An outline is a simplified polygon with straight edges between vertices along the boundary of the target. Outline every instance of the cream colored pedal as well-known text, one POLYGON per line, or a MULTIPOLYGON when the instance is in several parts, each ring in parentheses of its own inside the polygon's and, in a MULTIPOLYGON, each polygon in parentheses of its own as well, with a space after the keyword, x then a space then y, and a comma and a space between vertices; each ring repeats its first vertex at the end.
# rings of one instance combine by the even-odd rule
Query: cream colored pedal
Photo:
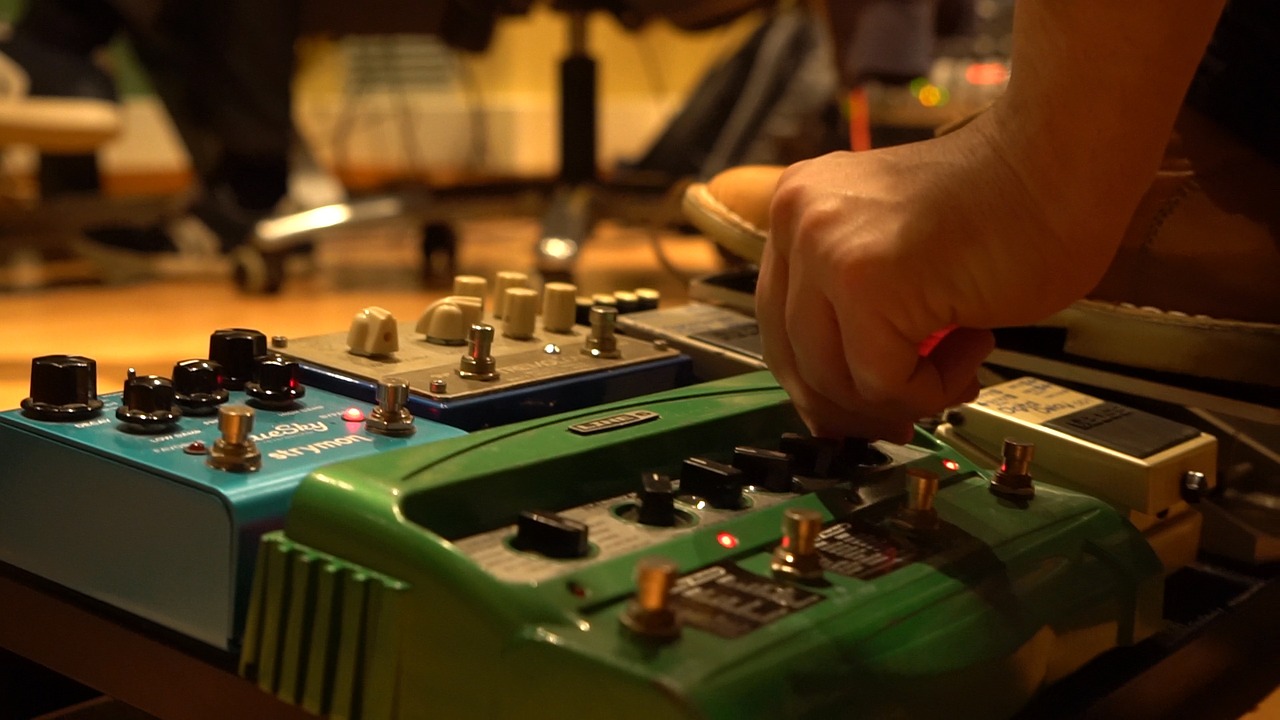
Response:
POLYGON ((974 401, 950 410, 936 434, 976 463, 998 469, 1005 439, 1035 445, 1032 472, 1036 480, 1087 493, 1130 513, 1131 522, 1143 530, 1169 571, 1192 561, 1199 538, 1201 517, 1187 503, 1199 501, 1216 483, 1217 439, 1195 428, 1156 415, 1091 396, 1035 378, 1025 377, 983 389, 974 401))

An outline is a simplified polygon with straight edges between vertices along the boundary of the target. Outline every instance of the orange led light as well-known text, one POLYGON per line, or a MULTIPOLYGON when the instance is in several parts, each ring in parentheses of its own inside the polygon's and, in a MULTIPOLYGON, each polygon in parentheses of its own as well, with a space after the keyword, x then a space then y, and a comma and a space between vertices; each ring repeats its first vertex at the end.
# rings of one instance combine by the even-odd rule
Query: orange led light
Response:
POLYGON ((959 470, 960 465, 957 461, 948 458, 943 460, 942 465, 948 470, 954 472, 959 470))

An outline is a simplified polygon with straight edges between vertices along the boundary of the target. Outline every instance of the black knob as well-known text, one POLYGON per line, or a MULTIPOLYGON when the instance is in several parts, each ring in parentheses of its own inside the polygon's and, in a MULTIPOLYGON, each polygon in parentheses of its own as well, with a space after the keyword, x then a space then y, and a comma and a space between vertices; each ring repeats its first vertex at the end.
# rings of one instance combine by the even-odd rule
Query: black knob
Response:
POLYGON ((831 477, 836 471, 836 460, 842 450, 842 441, 834 439, 803 436, 793 433, 785 433, 781 438, 779 450, 792 456, 794 474, 822 478, 831 477))
POLYGON ((548 557, 565 559, 584 557, 589 553, 588 528, 584 523, 549 512, 539 511, 523 511, 517 520, 517 533, 511 545, 520 550, 539 553, 548 557))
POLYGON ((172 371, 172 382, 175 394, 175 403, 188 415, 211 415, 216 412, 217 405, 224 403, 228 400, 229 394, 222 384, 223 370, 218 363, 202 359, 187 359, 175 364, 172 371))
POLYGON ((94 417, 101 409, 104 403, 97 397, 96 382, 96 362, 91 358, 67 355, 50 355, 34 358, 31 365, 30 384, 30 396, 21 402, 24 414, 34 419, 75 421, 94 417))
POLYGON ((741 446, 735 448, 732 465, 743 472, 746 484, 774 492, 790 492, 792 488, 792 457, 786 453, 753 447, 741 446))
POLYGON ((280 407, 287 406, 305 395, 305 388, 299 380, 300 370, 298 362, 276 355, 259 358, 254 368, 253 379, 244 385, 245 392, 260 405, 267 407, 280 407))
POLYGON ((210 360, 219 364, 223 370, 223 387, 232 390, 241 390, 253 377, 256 359, 267 353, 267 339, 264 333, 253 329, 233 328, 216 330, 211 336, 208 356, 210 360))
POLYGON ((674 502, 675 494, 672 481, 668 476, 660 473, 643 473, 642 478, 642 488, 637 494, 638 515, 636 519, 640 524, 662 527, 673 527, 676 523, 676 518, 674 502))
POLYGON ((742 487, 744 483, 743 472, 732 466, 698 457, 694 457, 685 460, 682 466, 680 489, 681 493, 700 497, 713 507, 721 509, 739 509, 743 506, 742 487))
POLYGON ((172 382, 167 378, 154 375, 136 376, 131 369, 123 389, 121 406, 116 410, 116 417, 123 422, 140 429, 151 430, 161 430, 173 424, 182 415, 175 403, 175 394, 172 382))
POLYGON ((873 444, 866 440, 858 438, 845 438, 839 461, 848 466, 863 468, 877 467, 892 462, 891 458, 873 444))

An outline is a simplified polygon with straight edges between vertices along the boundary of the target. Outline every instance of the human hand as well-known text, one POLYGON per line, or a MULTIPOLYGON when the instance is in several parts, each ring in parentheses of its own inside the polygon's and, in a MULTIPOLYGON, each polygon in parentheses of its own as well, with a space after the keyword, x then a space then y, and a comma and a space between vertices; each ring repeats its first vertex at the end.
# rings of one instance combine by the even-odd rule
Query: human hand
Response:
POLYGON ((794 165, 781 176, 771 209, 771 232, 762 262, 757 290, 757 313, 768 364, 816 435, 909 440, 914 421, 977 396, 976 369, 994 346, 990 328, 1035 322, 1083 296, 1104 272, 1123 228, 1091 226, 1089 218, 1078 218, 1070 229, 1060 228, 1061 206, 1049 211, 1033 180, 1001 147, 988 118, 981 117, 955 133, 931 141, 860 153, 836 153, 794 165), (921 343, 952 327, 930 352, 921 355, 921 343))

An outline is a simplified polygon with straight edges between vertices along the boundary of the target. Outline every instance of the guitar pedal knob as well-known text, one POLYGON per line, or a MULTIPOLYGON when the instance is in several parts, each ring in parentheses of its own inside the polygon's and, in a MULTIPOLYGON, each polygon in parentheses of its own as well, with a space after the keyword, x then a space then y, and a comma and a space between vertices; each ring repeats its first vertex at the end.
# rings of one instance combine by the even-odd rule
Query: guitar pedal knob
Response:
POLYGON ((735 467, 702 458, 694 457, 686 459, 682 465, 680 492, 702 498, 713 508, 733 510, 741 509, 744 505, 742 490, 743 482, 743 472, 735 467))
POLYGON ((543 288, 543 302, 542 306, 543 326, 547 332, 562 334, 572 333, 575 322, 576 298, 577 287, 573 284, 560 282, 551 282, 545 284, 543 288))
POLYGON ((500 271, 495 275, 494 294, 494 306, 491 311, 495 319, 504 319, 506 312, 505 304, 506 300, 506 291, 511 288, 528 288, 530 283, 528 275, 522 272, 510 271, 500 271))
POLYGON ((641 311, 657 309, 660 303, 661 295, 660 291, 652 288, 636 288, 635 292, 639 304, 637 309, 641 311))
POLYGON ((504 308, 503 331, 504 336, 518 340, 530 340, 534 335, 537 310, 538 293, 534 290, 527 288, 508 288, 505 293, 504 308))
POLYGON ((34 358, 31 363, 30 382, 30 396, 20 402, 24 415, 35 419, 57 421, 74 421, 86 419, 96 416, 103 406, 102 400, 98 398, 96 388, 96 362, 91 358, 68 355, 49 355, 34 358))
POLYGON ((123 388, 121 405, 116 412, 117 419, 136 430, 152 432, 159 432, 172 426, 182 414, 175 403, 175 393, 171 379, 150 375, 139 377, 134 370, 130 369, 123 388))
POLYGON ((793 467, 795 474, 809 477, 824 478, 833 476, 836 471, 836 460, 840 453, 842 443, 836 439, 805 436, 794 433, 785 433, 780 440, 780 451, 791 456, 793 460, 793 467))
POLYGON ((673 527, 676 523, 676 514, 674 502, 675 494, 672 482, 668 476, 660 473, 645 473, 642 477, 642 488, 637 494, 638 513, 636 519, 640 524, 658 527, 673 527))
POLYGON ((636 567, 636 594, 620 618, 620 622, 630 631, 642 637, 660 640, 668 640, 679 636, 681 629, 679 618, 670 606, 671 591, 674 586, 678 569, 674 562, 664 558, 653 557, 640 560, 636 567))
POLYGON ((817 535, 822 531, 823 515, 815 510, 803 508, 789 508, 784 512, 782 527, 783 537, 778 547, 774 550, 771 561, 771 568, 775 574, 803 581, 821 580, 823 574, 820 556, 816 548, 817 535))
POLYGON ((482 299, 467 295, 451 295, 434 302, 423 311, 416 324, 415 331, 424 335, 426 341, 433 344, 452 346, 463 345, 467 342, 469 328, 482 320, 482 299))
POLYGON ((363 357, 387 357, 399 350, 397 323, 393 315, 386 309, 374 305, 363 309, 355 315, 349 327, 347 338, 348 351, 352 354, 363 357))
POLYGON ((210 415, 216 412, 216 407, 229 399, 229 393, 222 385, 222 367, 214 362, 202 359, 190 359, 176 363, 173 368, 171 377, 175 398, 175 402, 184 414, 195 416, 210 415))
POLYGON ((473 297, 478 300, 483 312, 483 303, 488 291, 488 282, 484 277, 473 275, 459 275, 454 278, 451 296, 473 297))
POLYGON ((254 410, 244 406, 221 406, 219 410, 218 426, 221 435, 209 452, 206 463, 216 469, 232 472, 250 472, 260 470, 262 462, 262 456, 250 434, 253 428, 254 410))
POLYGON ((792 488, 792 457, 785 453, 752 447, 740 446, 734 449, 732 465, 742 471, 745 483, 772 492, 790 492, 792 488))
POLYGON ((297 362, 278 356, 267 356, 259 359, 255 368, 252 381, 246 383, 244 388, 247 395, 263 407, 274 409, 286 408, 305 395, 305 388, 299 380, 299 366, 297 362))
POLYGON ((253 329, 234 328, 217 330, 211 335, 208 358, 220 365, 223 370, 223 386, 229 390, 241 390, 253 378, 256 360, 267 353, 267 339, 264 333, 253 329))
POLYGON ((551 558, 568 559, 585 557, 589 553, 588 526, 583 523, 554 513, 539 511, 522 511, 517 521, 517 533, 511 545, 519 550, 538 553, 551 558))

